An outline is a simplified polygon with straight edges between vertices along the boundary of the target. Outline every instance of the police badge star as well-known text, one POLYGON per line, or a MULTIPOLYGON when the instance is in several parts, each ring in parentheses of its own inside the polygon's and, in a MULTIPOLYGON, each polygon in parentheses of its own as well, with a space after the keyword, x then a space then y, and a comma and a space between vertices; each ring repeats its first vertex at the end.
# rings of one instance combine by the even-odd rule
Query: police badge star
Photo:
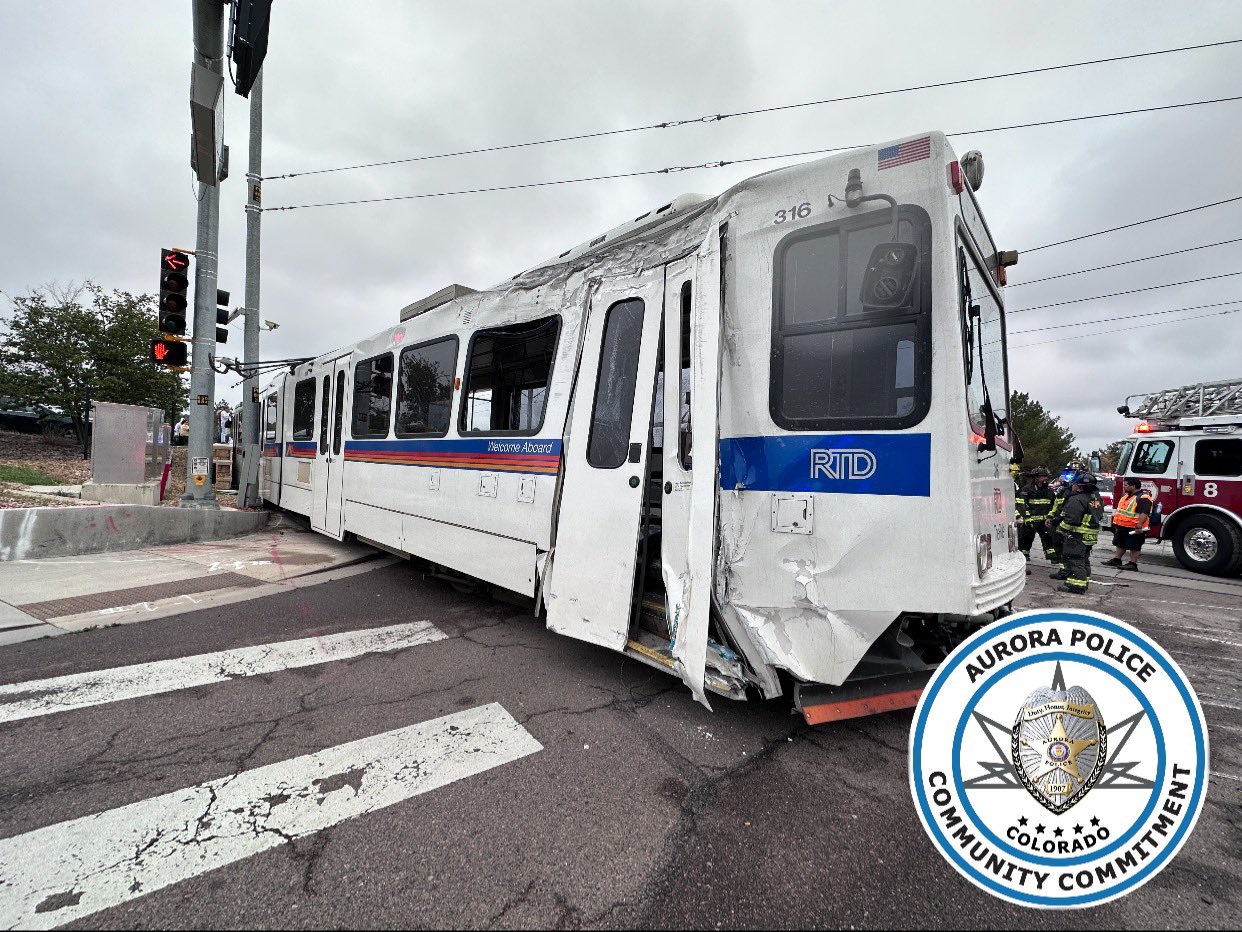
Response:
POLYGON ((1023 785, 1040 804, 1053 813, 1063 813, 1080 801, 1095 784, 1104 769, 1107 746, 1107 732, 1094 699, 1087 690, 1079 686, 1066 687, 1061 667, 1058 662, 1050 688, 1041 687, 1030 694, 1019 711, 1012 732, 1012 762, 1023 785))

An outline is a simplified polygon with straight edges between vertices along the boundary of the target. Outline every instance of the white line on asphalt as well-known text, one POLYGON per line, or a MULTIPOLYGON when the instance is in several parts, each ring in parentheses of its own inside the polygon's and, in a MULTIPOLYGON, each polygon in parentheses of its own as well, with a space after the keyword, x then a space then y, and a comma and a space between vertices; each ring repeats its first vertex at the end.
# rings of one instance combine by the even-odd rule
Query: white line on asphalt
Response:
POLYGON ((0 840, 0 928, 52 928, 243 859, 358 816, 375 811, 542 750, 542 746, 499 704, 493 703, 113 809, 0 840))
POLYGON ((1219 701, 1212 697, 1205 698, 1201 696, 1199 702, 1203 705, 1207 705, 1230 709, 1237 711, 1242 711, 1242 706, 1219 701))
POLYGON ((365 654, 395 651, 447 638, 445 634, 428 621, 424 621, 248 647, 0 686, 0 723, 12 721, 263 674, 346 659, 365 654))
POLYGON ((1242 647, 1242 643, 1232 641, 1224 640, 1220 638, 1183 631, 1181 634, 1186 637, 1195 638, 1220 644, 1233 647, 1242 647))

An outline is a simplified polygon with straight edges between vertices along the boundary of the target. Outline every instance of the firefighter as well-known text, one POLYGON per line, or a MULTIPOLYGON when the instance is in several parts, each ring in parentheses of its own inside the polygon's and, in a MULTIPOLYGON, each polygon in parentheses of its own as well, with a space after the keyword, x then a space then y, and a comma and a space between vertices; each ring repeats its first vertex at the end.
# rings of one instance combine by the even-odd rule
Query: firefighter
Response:
POLYGON ((1062 536, 1060 571, 1050 575, 1055 579, 1060 579, 1065 582, 1058 590, 1078 594, 1086 593, 1090 580, 1090 551, 1097 541, 1103 514, 1103 504, 1098 491, 1096 476, 1089 472, 1079 472, 1071 481, 1071 492, 1060 513, 1057 529, 1062 536))
MULTIPOLYGON (((1029 563, 1031 548, 1037 533, 1046 558, 1051 562, 1057 562, 1058 551, 1053 530, 1046 525, 1053 506, 1055 495, 1049 486, 1050 471, 1042 466, 1038 466, 1029 472, 1030 480, 1020 491, 1017 498, 1018 534, 1018 547, 1029 563)), ((1029 565, 1026 572, 1030 575, 1029 565)))
POLYGON ((1086 471, 1087 467, 1086 463, 1080 459, 1071 459, 1062 474, 1062 482, 1055 495, 1045 526, 1051 534, 1053 553, 1050 557, 1053 562, 1061 563, 1061 553, 1062 537, 1057 529, 1061 511, 1072 492, 1072 479, 1077 473, 1086 471))
POLYGON ((1145 539, 1153 511, 1153 499, 1151 493, 1142 488, 1140 479, 1131 477, 1123 480, 1123 494, 1116 507, 1113 519, 1113 543, 1115 550, 1113 557, 1102 565, 1133 571, 1138 571, 1138 558, 1145 539), (1128 562, 1122 562, 1127 553, 1131 556, 1128 562))

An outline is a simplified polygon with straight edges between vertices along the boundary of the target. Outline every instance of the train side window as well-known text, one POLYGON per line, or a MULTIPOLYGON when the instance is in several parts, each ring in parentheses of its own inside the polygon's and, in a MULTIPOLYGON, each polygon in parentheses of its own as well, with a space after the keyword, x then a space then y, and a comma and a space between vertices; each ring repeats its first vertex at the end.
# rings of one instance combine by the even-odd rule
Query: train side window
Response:
POLYGON ((682 285, 680 299, 680 346, 679 407, 678 450, 679 461, 684 469, 690 470, 692 466, 692 430, 691 407, 692 378, 691 369, 692 283, 688 279, 682 285))
MULTIPOLYGON (((867 304, 863 286, 875 247, 888 242, 893 232, 889 210, 872 211, 854 218, 795 231, 778 243, 774 259, 773 329, 769 409, 774 422, 788 430, 904 429, 919 423, 929 410, 931 383, 931 222, 926 212, 913 204, 900 206, 896 241, 916 247, 913 266, 898 305, 867 304)), ((1003 404, 1003 384, 994 390, 994 404, 1003 404)))
POLYGON ((294 389, 292 428, 292 439, 296 441, 312 440, 314 436, 314 418, 316 398, 316 381, 313 377, 298 382, 294 389))
POLYGON ((628 455, 639 355, 643 329, 644 301, 634 298, 618 302, 609 308, 605 320, 592 418, 586 457, 591 467, 607 469, 618 468, 626 462, 628 455))
POLYGON ((560 325, 560 316, 551 316, 533 321, 478 331, 473 335, 468 353, 459 424, 461 433, 500 433, 514 435, 531 435, 538 432, 543 423, 560 325))
POLYGON ((393 385, 393 353, 387 353, 358 363, 354 369, 353 410, 351 434, 354 438, 384 437, 388 435, 393 385))
POLYGON ((278 395, 273 393, 267 397, 265 404, 264 429, 264 443, 275 443, 277 440, 277 427, 278 395))
POLYGON ((329 444, 328 424, 329 420, 329 406, 331 379, 330 375, 324 375, 322 382, 323 389, 318 446, 318 451, 320 455, 326 454, 329 444))
POLYGON ((406 348, 401 352, 398 376, 395 423, 395 432, 398 437, 425 435, 445 437, 449 428, 458 343, 456 336, 406 348))
POLYGON ((1194 462, 1194 472, 1200 476, 1211 476, 1234 477, 1242 476, 1242 439, 1201 439, 1196 443, 1194 462))
POLYGON ((336 378, 336 391, 333 436, 333 455, 340 454, 342 446, 343 407, 345 384, 345 371, 338 371, 336 378))
POLYGON ((1163 475, 1166 471, 1172 456, 1174 444, 1169 440, 1157 440, 1142 442, 1137 449, 1131 469, 1132 473, 1150 475, 1163 475))

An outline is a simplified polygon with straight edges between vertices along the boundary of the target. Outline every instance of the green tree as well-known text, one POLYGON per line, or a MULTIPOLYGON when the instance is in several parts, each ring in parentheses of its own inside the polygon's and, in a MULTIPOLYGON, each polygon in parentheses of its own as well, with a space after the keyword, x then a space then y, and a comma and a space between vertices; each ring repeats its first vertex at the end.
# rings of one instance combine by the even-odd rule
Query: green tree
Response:
POLYGON ((1123 444, 1123 441, 1114 441, 1102 449, 1094 451, 1093 455, 1098 456, 1100 461, 1100 468, 1102 472, 1116 473, 1123 444))
POLYGON ((1058 418, 1024 392, 1014 392, 1011 397, 1010 410, 1011 420, 1022 443, 1025 455, 1022 467, 1024 471, 1037 466, 1044 466, 1054 473, 1059 472, 1070 459, 1081 456, 1072 433, 1060 425, 1058 418))
POLYGON ((91 400, 162 408, 166 418, 174 422, 187 405, 188 389, 179 374, 157 366, 149 360, 149 341, 159 336, 154 297, 115 290, 110 293, 89 281, 77 289, 33 289, 29 295, 10 298, 11 312, 0 319, 0 395, 43 409, 59 409, 72 418, 79 441, 85 442, 91 400))

